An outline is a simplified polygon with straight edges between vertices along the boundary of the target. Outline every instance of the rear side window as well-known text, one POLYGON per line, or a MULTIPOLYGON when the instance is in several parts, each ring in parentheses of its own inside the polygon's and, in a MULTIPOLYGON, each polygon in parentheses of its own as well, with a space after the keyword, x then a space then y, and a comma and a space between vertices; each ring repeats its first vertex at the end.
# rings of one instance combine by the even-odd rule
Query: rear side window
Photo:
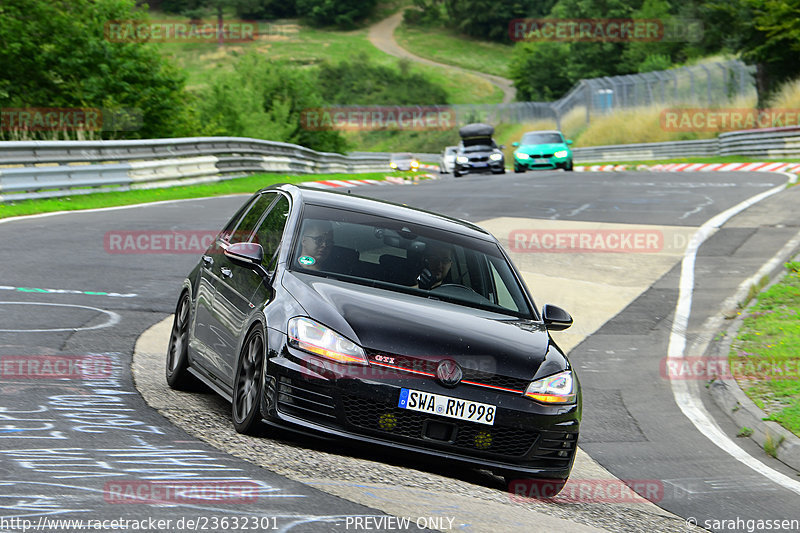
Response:
POLYGON ((248 207, 244 214, 232 230, 228 228, 223 232, 222 239, 232 244, 236 243, 249 241, 258 224, 258 223, 265 211, 275 199, 278 193, 270 192, 261 195, 254 200, 248 207))
POLYGON ((253 236, 252 241, 262 246, 264 254, 263 266, 269 270, 274 270, 271 266, 278 250, 283 234, 289 213, 290 207, 289 199, 280 194, 275 203, 261 223, 253 236))

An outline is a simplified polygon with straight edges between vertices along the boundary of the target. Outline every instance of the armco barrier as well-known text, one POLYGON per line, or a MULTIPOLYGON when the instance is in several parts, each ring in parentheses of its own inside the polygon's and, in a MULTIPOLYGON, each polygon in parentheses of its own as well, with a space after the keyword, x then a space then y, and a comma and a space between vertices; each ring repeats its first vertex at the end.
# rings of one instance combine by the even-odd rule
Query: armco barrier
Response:
POLYGON ((578 148, 573 149, 576 162, 627 161, 653 160, 686 157, 745 156, 763 158, 800 158, 800 127, 783 127, 729 132, 720 134, 716 139, 601 146, 578 148))
POLYGON ((388 156, 381 154, 346 156, 339 154, 317 152, 298 145, 245 138, 225 137, 209 137, 126 141, 22 141, 0 142, 0 201, 31 198, 41 198, 97 192, 99 187, 121 190, 175 186, 214 181, 251 173, 272 172, 307 174, 328 173, 355 173, 389 171, 388 156))

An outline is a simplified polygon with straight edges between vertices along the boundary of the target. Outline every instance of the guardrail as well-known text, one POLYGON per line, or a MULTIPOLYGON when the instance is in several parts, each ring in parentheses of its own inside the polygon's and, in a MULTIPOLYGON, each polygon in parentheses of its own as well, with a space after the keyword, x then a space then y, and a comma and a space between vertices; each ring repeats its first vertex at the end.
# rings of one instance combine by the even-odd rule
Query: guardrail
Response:
POLYGON ((575 162, 636 161, 678 158, 692 156, 743 156, 765 158, 800 158, 800 127, 785 127, 729 132, 720 134, 718 138, 705 140, 681 141, 573 148, 575 162))
POLYGON ((318 152, 293 144, 234 137, 207 137, 126 141, 22 141, 0 142, 0 201, 93 193, 102 190, 125 190, 175 186, 217 181, 251 173, 274 172, 299 174, 380 172, 389 170, 387 156, 380 154, 345 156, 341 154, 318 152))

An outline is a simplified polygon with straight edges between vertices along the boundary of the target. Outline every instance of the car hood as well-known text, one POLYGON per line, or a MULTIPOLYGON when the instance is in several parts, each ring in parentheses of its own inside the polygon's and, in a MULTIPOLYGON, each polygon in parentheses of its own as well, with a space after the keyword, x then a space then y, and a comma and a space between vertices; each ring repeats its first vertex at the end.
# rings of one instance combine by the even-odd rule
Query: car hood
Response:
POLYGON ((554 344, 541 322, 525 320, 421 297, 305 274, 284 276, 284 285, 302 305, 311 317, 351 338, 372 353, 377 352, 423 358, 429 360, 452 358, 465 366, 503 375, 526 379, 553 374, 567 367, 566 359, 554 344))
POLYGON ((517 148, 514 152, 519 152, 529 154, 548 153, 552 153, 561 150, 567 150, 568 148, 566 144, 562 143, 549 143, 551 144, 528 145, 523 145, 517 148))

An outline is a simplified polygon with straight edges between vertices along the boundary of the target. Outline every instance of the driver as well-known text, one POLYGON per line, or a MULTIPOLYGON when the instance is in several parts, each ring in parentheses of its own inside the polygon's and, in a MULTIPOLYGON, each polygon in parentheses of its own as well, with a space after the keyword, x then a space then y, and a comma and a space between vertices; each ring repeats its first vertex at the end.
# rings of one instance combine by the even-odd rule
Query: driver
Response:
POLYGON ((419 288, 429 290, 440 286, 449 273, 452 265, 452 249, 449 245, 442 243, 429 243, 426 247, 423 256, 423 268, 417 279, 417 284, 419 288))
POLYGON ((305 222, 303 229, 304 232, 301 241, 300 255, 297 260, 304 268, 311 270, 318 270, 327 268, 333 245, 333 229, 332 225, 329 221, 312 219, 305 222))

